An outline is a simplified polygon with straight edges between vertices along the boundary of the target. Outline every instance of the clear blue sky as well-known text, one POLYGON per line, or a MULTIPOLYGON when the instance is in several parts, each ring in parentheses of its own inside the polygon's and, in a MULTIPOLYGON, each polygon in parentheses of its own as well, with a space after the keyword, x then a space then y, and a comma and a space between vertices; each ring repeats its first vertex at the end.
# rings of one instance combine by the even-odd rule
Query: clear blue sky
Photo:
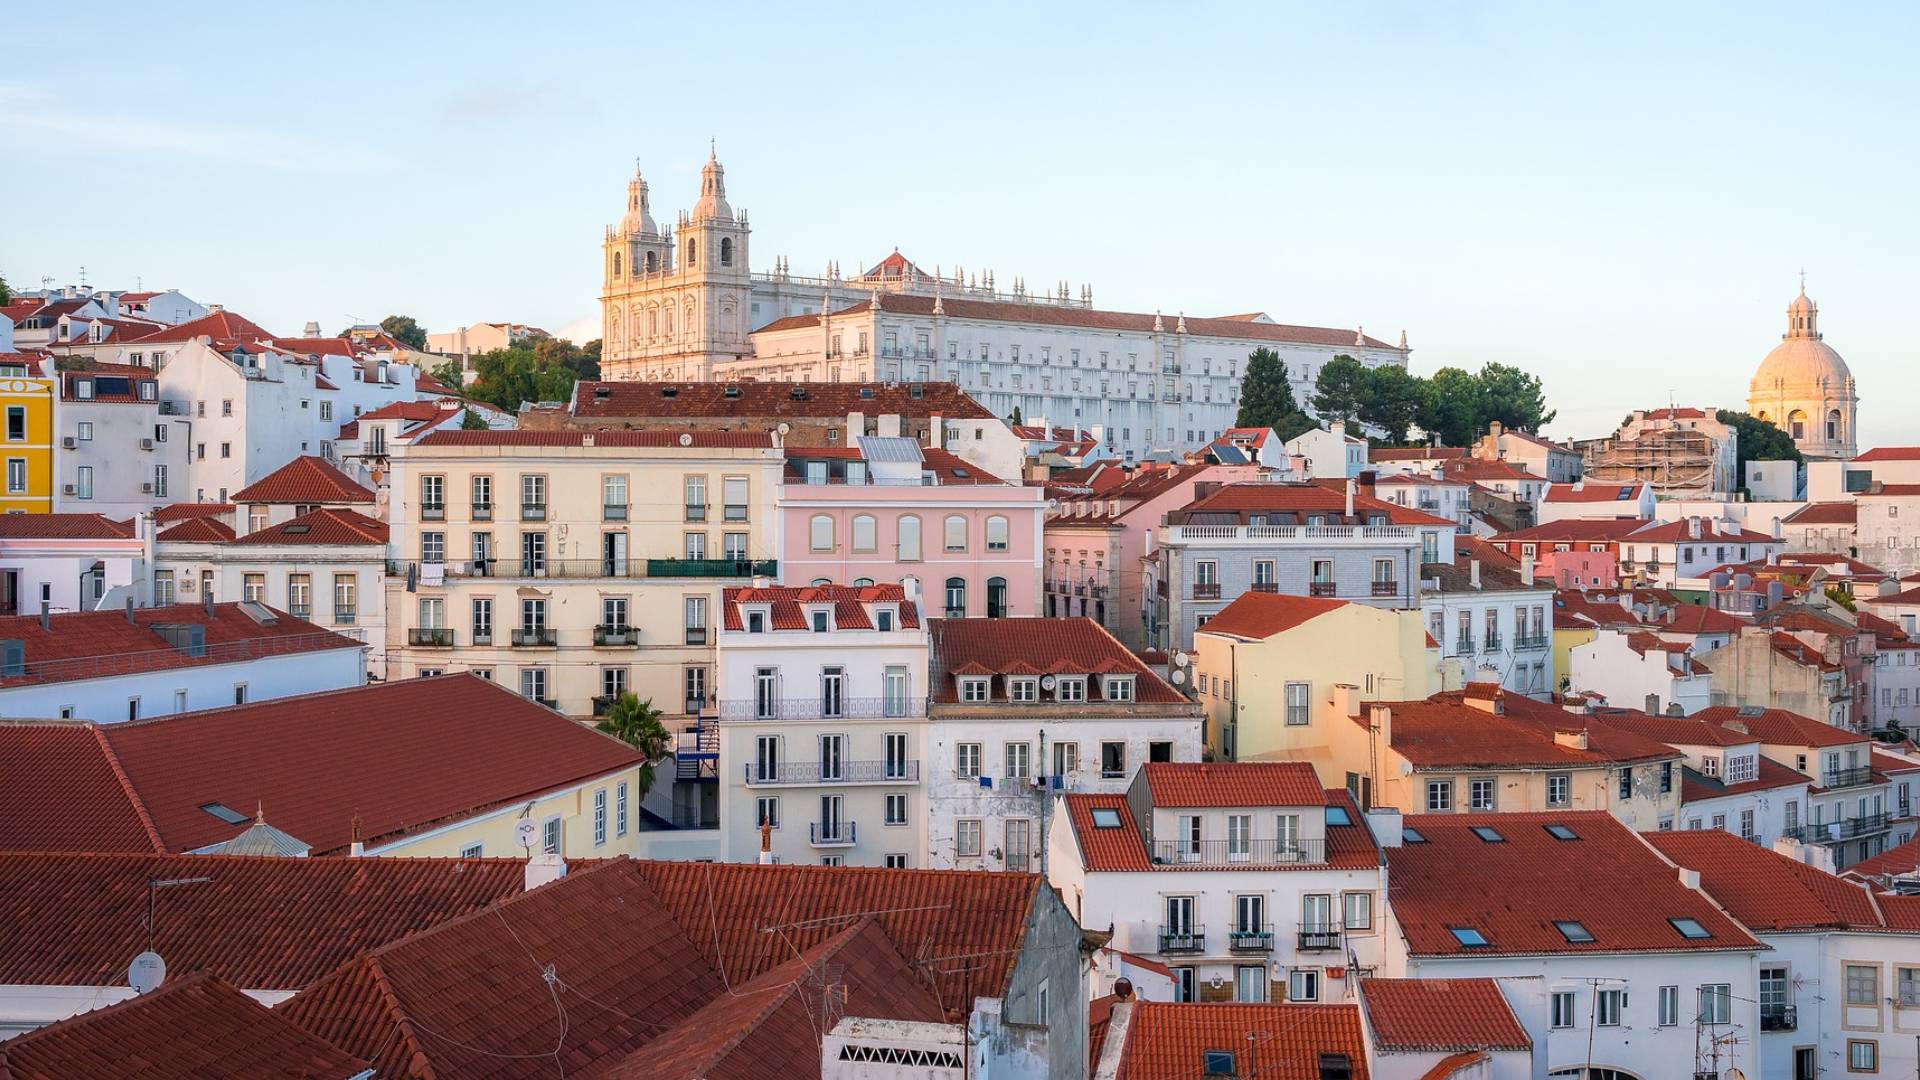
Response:
POLYGON ((755 267, 787 254, 798 272, 873 262, 895 246, 925 264, 995 269, 999 283, 1091 282, 1101 306, 1214 314, 1260 309, 1280 320, 1411 333, 1414 371, 1500 360, 1541 373, 1565 435, 1599 435, 1635 404, 1742 405, 1752 368, 1777 340, 1802 265, 1833 343, 1859 380, 1866 442, 1920 441, 1909 320, 1920 226, 1914 203, 1920 87, 1909 52, 1920 18, 1911 6, 1443 4, 867 6, 414 4, 345 5, 42 5, 10 11, 0 110, 8 162, 0 171, 0 273, 23 285, 42 278, 176 287, 285 331, 408 312, 433 330, 493 318, 560 328, 594 316, 602 226, 617 218, 634 158, 643 160, 659 217, 691 204, 709 138, 717 139, 734 205, 751 210, 755 267))

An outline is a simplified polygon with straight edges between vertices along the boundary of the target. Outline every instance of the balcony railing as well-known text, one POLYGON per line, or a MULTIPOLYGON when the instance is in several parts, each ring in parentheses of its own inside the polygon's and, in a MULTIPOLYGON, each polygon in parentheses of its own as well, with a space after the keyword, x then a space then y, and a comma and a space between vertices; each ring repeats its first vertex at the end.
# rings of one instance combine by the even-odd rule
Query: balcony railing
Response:
POLYGON ((470 643, 474 646, 491 646, 493 642, 493 635, 490 627, 476 627, 471 631, 470 643))
POLYGON ((1236 952, 1271 952, 1274 945, 1274 936, 1272 924, 1262 924, 1257 926, 1243 926, 1237 925, 1229 931, 1228 937, 1229 949, 1236 952))
POLYGON ((1497 653, 1502 651, 1502 638, 1498 635, 1488 635, 1483 641, 1482 651, 1486 653, 1497 653))
POLYGON ((1262 593, 1277 593, 1278 589, 1278 582, 1266 581, 1254 581, 1250 587, 1252 591, 1262 593))
MULTIPOLYGON (((699 578, 741 579, 757 576, 775 577, 779 568, 776 560, 601 558, 596 559, 512 558, 487 556, 467 561, 452 561, 436 564, 445 578, 475 578, 506 579, 699 578)), ((387 563, 387 574, 398 577, 419 573, 420 563, 394 560, 387 563)))
POLYGON ((1309 583, 1309 595, 1315 597, 1330 598, 1337 596, 1337 583, 1330 581, 1314 581, 1309 583))
POLYGON ((408 631, 408 642, 410 646, 421 647, 450 648, 454 643, 454 631, 449 628, 413 628, 408 631))
POLYGON ((1341 931, 1333 928, 1313 928, 1299 930, 1297 937, 1297 951, 1307 952, 1320 951, 1338 951, 1341 947, 1341 931))
POLYGON ((1241 541, 1245 542, 1321 544, 1330 543, 1391 543, 1417 540, 1417 529, 1411 526, 1378 525, 1167 525, 1169 541, 1175 543, 1202 541, 1241 541))
POLYGON ((833 701, 821 696, 799 698, 739 699, 723 699, 715 703, 717 717, 724 721, 777 720, 812 720, 845 718, 864 719, 921 716, 926 715, 927 699, 923 697, 840 697, 833 701))
POLYGON ((809 830, 810 844, 815 847, 850 847, 856 843, 856 824, 850 821, 810 823, 809 830))
POLYGON ((1455 656, 1468 656, 1475 653, 1474 639, 1470 635, 1458 638, 1455 645, 1454 652, 1455 656))
POLYGON ((609 714, 613 705, 618 701, 618 695, 598 695, 591 698, 592 717, 602 717, 609 714))
POLYGON ((523 627, 512 630, 511 643, 512 647, 555 647, 557 643, 557 631, 552 627, 523 627))
POLYGON ((603 508, 603 521, 626 521, 628 517, 628 506, 605 504, 603 508))
POLYGON ((758 576, 772 577, 777 575, 777 560, 680 559, 649 559, 645 561, 647 577, 693 578, 698 577, 743 578, 758 576))
POLYGON ((493 504, 489 502, 476 502, 471 504, 470 517, 472 521, 491 521, 493 517, 493 504))
POLYGON ((1549 638, 1545 635, 1518 635, 1514 640, 1514 647, 1516 651, 1528 651, 1545 649, 1549 647, 1549 638))
POLYGON ((1245 841, 1221 840, 1158 840, 1153 843, 1154 863, 1165 865, 1283 865, 1320 863, 1324 861, 1324 840, 1307 840, 1252 839, 1245 841))
POLYGON ((684 521, 691 523, 705 522, 707 518, 708 504, 684 504, 684 521))
POLYGON ((1793 1005, 1776 1005, 1762 1004, 1761 1009, 1761 1031, 1792 1031, 1797 1029, 1797 1007, 1793 1005))
POLYGON ((613 646, 630 647, 639 645, 640 631, 632 626, 603 624, 593 627, 593 642, 595 646, 613 646))
POLYGON ((1815 824, 1802 825, 1784 830, 1782 835, 1802 842, 1817 843, 1834 843, 1884 831, 1890 827, 1891 819, 1885 812, 1815 824))
POLYGON ((1195 583, 1192 587, 1192 599, 1211 600, 1219 599, 1221 595, 1221 586, 1217 583, 1195 583))
POLYGON ((357 619, 357 609, 353 606, 337 606, 335 606, 333 620, 335 624, 344 625, 350 625, 355 623, 357 619))
POLYGON ((1823 770, 1821 785, 1829 789, 1837 789, 1870 783, 1872 776, 1871 768, 1866 766, 1823 770))
POLYGON ((421 520, 434 521, 444 521, 446 516, 446 508, 444 503, 421 504, 421 520))
POLYGON ((1164 954, 1171 953, 1194 953, 1203 952, 1205 948, 1205 931, 1203 926, 1175 926, 1171 927, 1163 925, 1160 929, 1160 952, 1164 954))
POLYGON ((743 766, 744 782, 749 786, 828 786, 917 782, 920 776, 920 763, 916 758, 907 760, 847 761, 829 766, 819 762, 749 762, 743 766))
POLYGON ((547 504, 543 503, 522 503, 520 510, 520 520, 525 521, 547 521, 547 504))
POLYGON ((1375 597, 1391 597, 1399 595, 1399 587, 1396 581, 1388 580, 1376 580, 1371 583, 1371 595, 1375 597))

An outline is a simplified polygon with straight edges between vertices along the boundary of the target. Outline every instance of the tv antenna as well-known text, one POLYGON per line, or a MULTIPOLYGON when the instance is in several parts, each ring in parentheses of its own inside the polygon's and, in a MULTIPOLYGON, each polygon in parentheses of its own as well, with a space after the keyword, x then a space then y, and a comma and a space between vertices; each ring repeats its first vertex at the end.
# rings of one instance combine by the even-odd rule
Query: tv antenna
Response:
POLYGON ((133 959, 128 968, 128 984, 138 994, 144 994, 158 987, 164 981, 166 973, 165 961, 155 949, 156 913, 156 900, 159 889, 213 882, 211 877, 201 876, 188 878, 152 879, 148 881, 148 908, 146 918, 147 948, 133 959))

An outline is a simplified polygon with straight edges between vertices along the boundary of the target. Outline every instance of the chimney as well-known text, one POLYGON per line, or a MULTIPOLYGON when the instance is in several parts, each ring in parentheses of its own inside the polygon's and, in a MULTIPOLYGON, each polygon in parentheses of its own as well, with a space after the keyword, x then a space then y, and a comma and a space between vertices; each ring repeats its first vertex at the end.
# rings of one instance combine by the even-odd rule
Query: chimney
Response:
POLYGON ((1350 718, 1359 714, 1361 701, 1358 686, 1347 683, 1337 683, 1332 687, 1331 704, 1335 718, 1350 718))
POLYGON ((351 821, 350 857, 360 857, 365 855, 365 847, 363 839, 363 822, 361 816, 356 812, 351 821))
POLYGON ((1700 539, 1702 535, 1701 519, 1696 516, 1688 517, 1688 532, 1691 539, 1700 539))
POLYGON ((1477 683, 1469 681, 1461 700, 1468 707, 1494 715, 1504 715, 1504 703, 1501 688, 1495 683, 1477 683))
POLYGON ((1197 502, 1209 497, 1218 492, 1223 485, 1217 481, 1196 481, 1193 486, 1193 492, 1192 501, 1197 502))
POLYGON ((1363 807, 1367 825, 1379 847, 1385 849, 1394 849, 1404 845, 1404 821, 1401 813, 1397 808, 1383 807, 1363 807))
POLYGON ((1530 555, 1523 555, 1520 564, 1519 574, 1524 585, 1532 586, 1535 578, 1535 558, 1530 555))
POLYGON ((1350 518, 1355 514, 1356 481, 1350 477, 1345 484, 1345 515, 1350 518))
POLYGON ((1554 734, 1555 745, 1582 750, 1589 750, 1589 733, 1587 729, 1583 728, 1577 731, 1563 730, 1556 730, 1554 734))
POLYGON ((1678 870, 1678 879, 1683 888, 1694 891, 1699 891, 1701 887, 1701 874, 1696 870, 1680 866, 1678 870))
POLYGON ((303 326, 303 336, 307 338, 318 338, 320 335, 320 326, 318 322, 310 320, 303 326))
POLYGON ((211 303, 207 305, 208 314, 217 314, 224 312, 224 305, 219 303, 211 303))
POLYGON ((1784 539, 1783 524, 1781 517, 1775 516, 1772 520, 1771 534, 1774 540, 1778 541, 1784 539))
POLYGON ((135 599, 130 593, 125 599, 125 617, 129 624, 135 624, 135 599))
POLYGON ((525 871, 525 888, 529 891, 538 887, 558 880, 566 875, 566 865, 562 857, 557 853, 539 852, 529 858, 525 871))
POLYGON ((1584 490, 1584 478, 1574 480, 1571 486, 1571 490, 1575 492, 1580 492, 1584 490))
POLYGON ((771 836, 772 826, 770 822, 763 821, 759 828, 761 838, 761 842, 757 860, 760 865, 770 865, 774 863, 774 857, 771 851, 771 836))
POLYGON ((1478 558, 1469 559, 1470 587, 1477 590, 1481 588, 1481 564, 1478 558))
POLYGON ((1392 744, 1392 715, 1390 707, 1375 704, 1368 707, 1367 713, 1370 727, 1377 732, 1381 746, 1389 748, 1392 744))
POLYGON ((40 620, 43 631, 51 632, 50 617, 50 601, 42 600, 40 606, 40 620))

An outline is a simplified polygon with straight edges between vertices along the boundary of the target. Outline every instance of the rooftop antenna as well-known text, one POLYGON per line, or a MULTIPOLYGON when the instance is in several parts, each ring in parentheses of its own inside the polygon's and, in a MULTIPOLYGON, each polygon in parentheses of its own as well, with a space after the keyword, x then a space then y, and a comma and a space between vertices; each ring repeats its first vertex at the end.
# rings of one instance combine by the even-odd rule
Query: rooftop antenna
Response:
POLYGON ((156 926, 156 896, 159 889, 213 882, 211 877, 201 876, 189 878, 153 879, 148 880, 148 908, 146 918, 147 948, 133 959, 128 968, 129 986, 138 994, 144 994, 158 987, 165 980, 166 968, 164 960, 154 949, 156 926))
POLYGON ((82 264, 79 268, 80 287, 84 289, 88 287, 87 276, 87 268, 82 264))

